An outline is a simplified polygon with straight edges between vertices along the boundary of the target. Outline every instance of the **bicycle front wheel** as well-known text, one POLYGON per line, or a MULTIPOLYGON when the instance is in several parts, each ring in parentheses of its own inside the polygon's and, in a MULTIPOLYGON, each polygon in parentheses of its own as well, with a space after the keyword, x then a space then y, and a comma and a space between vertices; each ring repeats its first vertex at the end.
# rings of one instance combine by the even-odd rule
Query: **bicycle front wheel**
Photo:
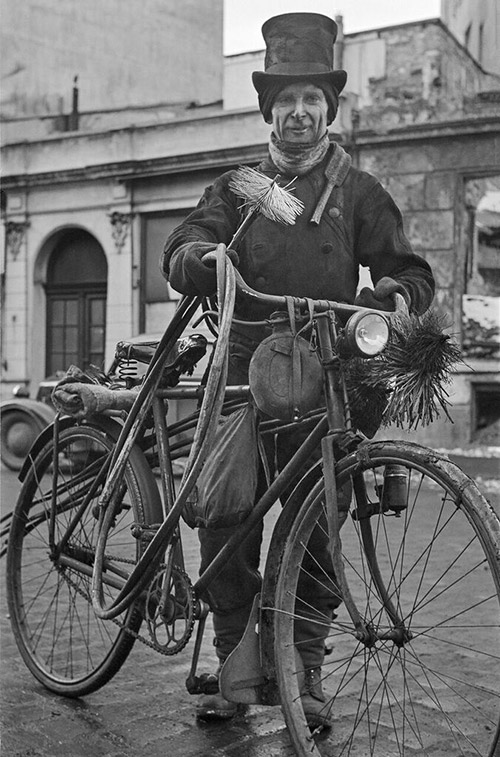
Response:
MULTIPOLYGON (((113 622, 104 622, 97 618, 92 607, 90 588, 98 526, 97 503, 104 479, 106 461, 115 443, 119 426, 111 420, 98 425, 71 425, 60 430, 56 454, 57 462, 54 468, 54 444, 50 438, 36 456, 28 472, 13 514, 7 554, 7 592, 12 628, 20 653, 31 672, 43 685, 56 693, 72 697, 83 696, 101 687, 118 671, 132 648, 143 617, 137 602, 113 622)), ((129 572, 141 553, 140 542, 132 535, 131 526, 159 522, 161 508, 157 487, 141 452, 134 448, 125 469, 120 502, 113 526, 108 535, 108 554, 115 564, 129 572)), ((117 590, 111 581, 106 584, 106 592, 111 598, 117 590)))
POLYGON ((284 714, 297 754, 329 757, 359 754, 382 757, 448 754, 498 757, 500 693, 500 525, 493 511, 472 481, 451 462, 416 444, 370 443, 338 464, 337 485, 345 488, 350 480, 356 493, 355 507, 341 531, 346 578, 367 633, 363 638, 342 605, 333 618, 325 609, 325 591, 331 591, 335 607, 338 588, 334 574, 317 561, 310 548, 320 530, 327 533, 323 481, 318 482, 295 520, 285 544, 277 580, 274 613, 275 663, 284 714), (324 701, 318 705, 334 725, 314 734, 308 729, 302 706, 305 646, 317 644, 324 636, 326 652, 321 670, 324 701), (384 471, 388 465, 402 466, 406 480, 396 499, 384 496, 384 471), (305 640, 297 635, 297 618, 314 622, 318 637, 305 640), (304 579, 310 590, 306 597, 299 587, 304 579))

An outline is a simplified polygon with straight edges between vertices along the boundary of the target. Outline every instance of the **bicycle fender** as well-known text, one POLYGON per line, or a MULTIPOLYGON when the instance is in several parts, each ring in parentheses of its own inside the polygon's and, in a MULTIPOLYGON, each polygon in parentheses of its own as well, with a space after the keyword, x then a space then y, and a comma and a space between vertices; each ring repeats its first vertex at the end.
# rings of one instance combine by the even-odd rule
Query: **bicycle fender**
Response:
MULTIPOLYGON (((78 421, 68 416, 63 416, 59 421, 59 429, 62 430, 72 426, 81 425, 89 425, 100 428, 116 440, 121 430, 121 426, 117 421, 103 416, 97 417, 89 421, 78 421)), ((44 428, 35 440, 18 475, 18 479, 23 482, 35 458, 40 451, 46 444, 52 441, 54 430, 55 421, 52 421, 49 425, 44 428)))

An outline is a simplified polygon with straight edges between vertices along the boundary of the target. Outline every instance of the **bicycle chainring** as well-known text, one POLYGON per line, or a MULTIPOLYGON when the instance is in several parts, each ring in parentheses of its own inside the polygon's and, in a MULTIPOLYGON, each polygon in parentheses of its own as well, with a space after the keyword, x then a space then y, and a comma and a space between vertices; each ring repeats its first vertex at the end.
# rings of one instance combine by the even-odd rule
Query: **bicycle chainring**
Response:
POLYGON ((152 645, 157 651, 167 655, 174 655, 185 647, 191 636, 195 620, 195 597, 193 587, 188 575, 175 565, 171 570, 163 566, 156 573, 148 588, 145 607, 145 619, 152 645))

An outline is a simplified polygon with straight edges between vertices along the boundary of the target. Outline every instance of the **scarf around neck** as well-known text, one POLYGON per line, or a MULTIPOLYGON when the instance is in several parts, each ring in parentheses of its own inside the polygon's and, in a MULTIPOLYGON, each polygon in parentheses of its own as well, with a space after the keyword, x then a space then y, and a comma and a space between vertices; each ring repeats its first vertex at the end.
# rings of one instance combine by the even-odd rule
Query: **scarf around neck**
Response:
POLYGON ((303 175, 307 173, 322 161, 328 150, 330 142, 328 132, 316 142, 308 144, 297 144, 288 142, 278 139, 274 132, 272 131, 269 144, 269 154, 273 162, 281 173, 286 175, 299 176, 303 175))

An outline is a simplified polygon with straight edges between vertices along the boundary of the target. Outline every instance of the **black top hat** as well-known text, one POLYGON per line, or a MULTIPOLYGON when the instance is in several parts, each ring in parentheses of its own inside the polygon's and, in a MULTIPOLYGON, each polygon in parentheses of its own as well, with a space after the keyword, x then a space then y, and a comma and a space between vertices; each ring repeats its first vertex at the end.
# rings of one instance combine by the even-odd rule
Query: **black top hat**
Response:
POLYGON ((339 95, 346 84, 347 74, 344 70, 333 70, 333 48, 337 33, 337 25, 331 18, 315 13, 289 13, 273 17, 265 22, 262 28, 262 33, 266 43, 265 72, 253 72, 252 81, 260 96, 269 86, 281 83, 285 86, 289 83, 300 80, 307 80, 314 84, 324 82, 330 83, 339 95))

